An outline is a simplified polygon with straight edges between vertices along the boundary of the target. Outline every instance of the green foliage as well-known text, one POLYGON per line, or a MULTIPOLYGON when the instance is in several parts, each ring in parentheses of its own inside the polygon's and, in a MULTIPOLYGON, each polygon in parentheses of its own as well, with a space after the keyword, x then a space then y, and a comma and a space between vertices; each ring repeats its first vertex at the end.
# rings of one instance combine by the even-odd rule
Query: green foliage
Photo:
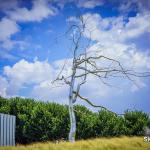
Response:
POLYGON ((98 117, 97 121, 96 126, 97 135, 100 136, 114 136, 123 135, 125 131, 124 120, 124 118, 119 116, 117 116, 114 114, 105 110, 100 111, 98 113, 98 117))
POLYGON ((150 118, 149 118, 147 123, 147 127, 150 128, 150 118))
POLYGON ((127 129, 128 132, 126 133, 129 135, 143 135, 143 134, 144 130, 143 132, 144 127, 148 124, 148 119, 149 119, 147 114, 146 114, 141 111, 127 111, 124 116, 125 120, 125 125, 127 129))
MULTIPOLYGON (((70 123, 69 118, 68 106, 55 103, 43 102, 36 101, 32 99, 24 99, 19 97, 7 99, 0 97, 0 113, 12 114, 16 116, 16 142, 25 144, 28 143, 42 141, 63 139, 67 140, 68 136, 70 123)), ((103 110, 96 112, 91 111, 85 107, 80 105, 76 105, 75 108, 74 107, 77 120, 77 128, 76 139, 84 139, 105 136, 109 136, 132 135, 142 135, 144 127, 146 126, 150 127, 150 119, 147 114, 140 111, 126 111, 124 116, 117 116, 110 112, 103 110)))
POLYGON ((79 139, 85 139, 95 137, 96 135, 95 125, 97 117, 96 113, 94 113, 86 108, 86 107, 78 105, 76 107, 75 105, 76 117, 77 125, 77 129, 76 138, 79 139))

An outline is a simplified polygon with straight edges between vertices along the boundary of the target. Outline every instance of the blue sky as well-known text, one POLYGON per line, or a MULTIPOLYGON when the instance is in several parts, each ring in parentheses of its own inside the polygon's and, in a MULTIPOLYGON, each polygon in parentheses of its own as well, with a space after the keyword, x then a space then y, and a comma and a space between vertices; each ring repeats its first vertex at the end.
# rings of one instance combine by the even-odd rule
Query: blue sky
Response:
MULTIPOLYGON (((63 86, 55 88, 51 85, 51 81, 55 79, 63 64, 66 63, 63 74, 67 76, 70 72, 72 55, 69 50, 72 42, 64 35, 69 26, 69 23, 76 20, 77 15, 82 15, 84 19, 87 19, 86 30, 84 34, 84 39, 89 39, 89 29, 93 29, 90 39, 94 42, 89 48, 89 52, 94 49, 104 50, 103 54, 112 58, 119 60, 125 67, 134 69, 142 72, 150 70, 150 0, 116 0, 112 1, 98 0, 44 0, 33 0, 29 1, 17 0, 0 0, 0 95, 4 97, 12 97, 17 96, 34 98, 38 100, 51 101, 67 104, 68 86, 63 86)), ((150 78, 135 78, 134 79, 138 85, 138 87, 127 80, 117 79, 111 81, 114 86, 110 88, 103 84, 95 78, 89 77, 86 85, 81 90, 82 95, 89 98, 97 105, 103 105, 116 112, 121 113, 127 109, 133 110, 138 109, 150 114, 150 78)), ((77 103, 83 104, 89 107, 88 105, 79 100, 78 99, 77 103)))

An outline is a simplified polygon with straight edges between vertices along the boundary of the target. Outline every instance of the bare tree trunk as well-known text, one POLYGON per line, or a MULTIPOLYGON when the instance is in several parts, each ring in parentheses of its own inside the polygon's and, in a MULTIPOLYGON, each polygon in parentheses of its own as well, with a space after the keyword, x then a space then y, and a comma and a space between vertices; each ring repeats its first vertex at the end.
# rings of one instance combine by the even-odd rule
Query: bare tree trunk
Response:
POLYGON ((73 91, 75 79, 75 73, 76 73, 75 69, 73 69, 73 73, 72 76, 70 89, 69 96, 69 111, 70 121, 70 125, 69 140, 71 142, 75 142, 76 127, 76 120, 74 111, 73 107, 73 103, 75 102, 73 95, 73 91))
POLYGON ((76 121, 75 114, 73 108, 73 104, 72 99, 69 99, 69 108, 70 122, 70 126, 69 139, 70 142, 75 142, 76 126, 76 121))

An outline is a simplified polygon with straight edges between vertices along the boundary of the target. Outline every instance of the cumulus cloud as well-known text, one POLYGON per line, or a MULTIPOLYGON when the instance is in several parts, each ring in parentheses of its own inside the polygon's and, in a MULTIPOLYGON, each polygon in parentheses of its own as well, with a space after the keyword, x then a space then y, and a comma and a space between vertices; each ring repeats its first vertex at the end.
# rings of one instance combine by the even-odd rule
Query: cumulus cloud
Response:
POLYGON ((35 83, 38 83, 44 80, 45 79, 51 78, 52 73, 51 72, 51 68, 50 63, 49 65, 46 61, 42 62, 35 60, 35 62, 31 62, 31 63, 23 59, 21 60, 12 67, 8 66, 5 66, 4 69, 4 74, 10 77, 11 79, 18 78, 20 82, 24 82, 29 83, 27 82, 33 83, 31 82, 35 83), (33 74, 37 74, 34 78, 33 74), (30 79, 30 81, 27 80, 30 79))
POLYGON ((38 22, 50 16, 52 16, 56 14, 56 8, 52 7, 48 2, 47 0, 33 0, 32 2, 33 4, 31 9, 29 9, 25 7, 20 7, 19 2, 20 1, 14 0, 13 2, 9 0, 8 0, 1 3, 0 4, 1 11, 3 11, 6 15, 0 21, 0 37, 1 47, 5 49, 12 49, 15 45, 19 45, 20 47, 25 46, 21 43, 26 43, 23 41, 19 41, 13 40, 11 39, 13 35, 20 31, 20 26, 19 28, 18 22, 23 22, 38 21, 38 22))
POLYGON ((119 10, 123 12, 127 13, 131 11, 135 11, 142 12, 142 13, 146 11, 149 11, 150 9, 150 1, 148 0, 122 0, 120 4, 119 2, 119 10))
POLYGON ((7 93, 8 83, 6 79, 4 77, 0 76, 0 96, 5 97, 7 97, 7 93))
POLYGON ((33 3, 33 7, 30 9, 29 9, 25 7, 19 8, 21 7, 19 7, 14 10, 7 11, 8 16, 12 19, 16 21, 26 22, 27 21, 40 21, 49 16, 55 15, 56 8, 55 10, 53 6, 49 7, 49 3, 48 5, 47 1, 43 0, 34 0, 33 3))
MULTIPOLYGON (((150 68, 150 58, 149 53, 145 50, 149 50, 149 45, 144 47, 145 53, 141 49, 142 45, 141 40, 148 40, 143 38, 143 35, 150 35, 150 23, 148 22, 150 18, 150 14, 146 13, 138 14, 134 17, 125 18, 122 16, 116 17, 102 18, 100 14, 86 14, 82 16, 87 20, 86 29, 84 36, 91 39, 95 42, 87 51, 93 51, 98 50, 104 55, 118 60, 122 62, 122 64, 129 68, 135 68, 139 71, 143 71, 150 68), (91 31, 91 35, 90 36, 89 31, 91 31)), ((20 91, 27 88, 32 89, 28 92, 28 96, 33 97, 38 99, 53 100, 60 102, 65 101, 67 97, 67 86, 57 87, 51 85, 51 81, 55 79, 57 75, 60 71, 63 66, 64 61, 66 65, 62 73, 69 76, 71 69, 71 63, 72 59, 63 60, 58 60, 50 64, 46 61, 39 61, 36 59, 32 62, 22 59, 12 66, 4 66, 4 72, 5 77, 0 77, 0 95, 5 96, 21 95, 20 91)), ((49 15, 53 15, 53 11, 48 9, 48 7, 44 1, 37 1, 40 3, 36 4, 34 0, 34 6, 30 9, 24 8, 16 8, 15 11, 8 11, 11 19, 6 18, 2 19, 3 23, 2 27, 0 30, 5 28, 4 23, 9 23, 9 25, 14 27, 9 27, 10 31, 4 32, 0 37, 1 41, 8 41, 12 35, 19 31, 19 27, 17 26, 16 21, 40 21, 45 18, 49 15), (39 9, 41 6, 42 13, 37 12, 37 8, 39 9), (44 10, 42 9, 47 8, 44 10)), ((122 91, 121 89, 117 90, 113 89, 101 84, 97 79, 90 76, 87 83, 86 83, 81 92, 88 97, 95 99, 99 99, 99 97, 104 97, 108 96, 108 93, 115 94, 122 91)), ((125 80, 125 84, 122 80, 117 79, 116 84, 122 86, 126 85, 126 93, 129 89, 133 92, 139 90, 134 86, 130 86, 125 80)), ((80 1, 80 7, 92 8, 99 4, 93 3, 97 1, 80 1)), ((136 80, 138 84, 142 87, 147 86, 140 80, 136 80)), ((76 21, 75 17, 69 20, 76 21)))
POLYGON ((50 64, 49 65, 46 61, 44 62, 38 62, 40 61, 31 62, 31 63, 23 59, 22 59, 12 67, 8 66, 5 66, 4 69, 4 73, 7 77, 9 80, 8 95, 16 95, 22 87, 23 88, 27 86, 27 85, 38 84, 46 80, 47 80, 51 79, 53 74, 52 71, 50 64))
POLYGON ((84 17, 87 23, 86 24, 87 32, 85 32, 86 36, 90 38, 90 35, 93 40, 105 42, 106 41, 116 41, 123 42, 130 39, 130 40, 136 38, 140 37, 141 35, 146 33, 150 33, 150 24, 148 20, 150 19, 150 14, 148 13, 144 13, 146 14, 138 14, 134 17, 129 17, 127 22, 126 20, 123 16, 115 17, 102 18, 99 14, 85 14, 84 17), (91 31, 91 36, 88 31, 88 30, 91 31))
POLYGON ((60 86, 53 86, 49 83, 51 83, 51 80, 47 80, 47 81, 42 82, 39 84, 33 87, 33 89, 30 96, 36 99, 43 100, 48 100, 50 101, 57 102, 65 104, 67 103, 68 93, 68 87, 66 85, 60 86))
POLYGON ((70 75, 71 67, 71 63, 72 59, 64 59, 56 61, 55 61, 51 64, 48 63, 48 61, 39 61, 36 57, 33 62, 27 62, 29 61, 23 59, 18 62, 11 67, 12 66, 5 66, 4 69, 3 73, 5 76, 4 80, 8 80, 7 92, 6 95, 9 96, 19 95, 19 92, 23 89, 27 88, 31 86, 32 88, 30 92, 27 94, 31 97, 33 97, 39 99, 50 100, 48 99, 59 101, 61 98, 64 103, 67 93, 67 87, 65 86, 61 86, 61 84, 52 84, 52 82, 57 76, 60 72, 65 62, 65 67, 62 73, 66 76, 70 75))
MULTIPOLYGON (((128 22, 125 22, 122 16, 118 17, 114 17, 104 18, 97 14, 84 14, 84 19, 88 19, 87 23, 86 28, 84 35, 85 37, 90 38, 96 42, 88 49, 88 53, 96 50, 100 51, 96 55, 100 53, 104 55, 115 59, 120 61, 124 66, 128 68, 135 69, 138 71, 144 71, 150 68, 150 57, 147 51, 143 52, 137 46, 135 40, 131 43, 128 42, 129 39, 139 38, 145 33, 149 34, 149 24, 147 21, 150 15, 146 14, 143 17, 139 15, 133 18, 129 18, 128 22), (92 32, 91 36, 89 36, 89 30, 93 31, 92 32)), ((46 61, 41 62, 36 59, 32 62, 28 62, 27 60, 22 59, 11 67, 6 65, 3 72, 6 77, 8 83, 7 88, 7 93, 5 94, 12 95, 17 95, 21 89, 31 86, 32 90, 28 94, 39 99, 62 99, 66 99, 67 93, 67 86, 61 87, 56 88, 51 85, 51 81, 55 79, 65 63, 65 67, 63 71, 64 76, 68 76, 71 72, 71 65, 72 59, 64 59, 58 60, 50 64, 46 61)), ((82 93, 86 93, 86 95, 90 97, 94 96, 98 98, 99 97, 104 97, 113 91, 113 90, 102 84, 97 82, 97 78, 89 77, 88 82, 83 86, 82 93)), ((131 86, 126 80, 125 82, 126 84, 119 79, 116 80, 118 81, 110 80, 115 85, 119 85, 121 87, 129 89, 133 92, 139 90, 135 86, 131 86)), ((138 85, 142 87, 146 86, 142 81, 136 79, 138 85)), ((103 63, 98 62, 99 65, 108 65, 103 63)), ((118 93, 122 91, 122 89, 119 90, 117 89, 118 93)), ((71 20, 76 21, 73 17, 71 20)), ((113 92, 113 93, 117 93, 117 92, 113 92)))
MULTIPOLYGON (((36 58, 33 62, 29 62, 26 60, 22 59, 12 66, 5 66, 4 69, 3 74, 6 76, 0 78, 0 84, 1 82, 0 91, 0 95, 6 97, 10 97, 18 95, 21 96, 26 96, 35 98, 41 100, 48 100, 63 103, 67 103, 68 93, 68 86, 63 84, 60 82, 52 84, 52 82, 58 75, 62 69, 62 68, 65 63, 65 65, 64 69, 62 73, 65 77, 66 76, 70 75, 71 71, 71 65, 72 59, 64 59, 56 61, 50 64, 46 61, 38 61, 36 58), (19 91, 26 90, 26 88, 32 89, 26 94, 28 95, 22 95, 19 91)), ((104 97, 110 92, 110 89, 106 86, 99 83, 101 82, 97 82, 97 79, 92 77, 89 77, 88 81, 85 85, 81 91, 83 95, 85 94, 91 98, 99 98, 99 96, 104 97)))
POLYGON ((16 33, 20 31, 20 29, 16 22, 12 20, 5 17, 6 18, 2 18, 0 22, 0 43, 1 41, 3 45, 1 45, 5 48, 12 48, 13 44, 14 44, 12 40, 11 42, 11 36, 16 33))
MULTIPOLYGON (((128 20, 122 16, 117 17, 113 17, 103 18, 98 14, 87 14, 83 15, 83 19, 86 20, 85 30, 84 35, 85 37, 90 38, 95 42, 88 50, 88 52, 94 52, 97 51, 96 55, 103 55, 117 60, 121 62, 125 68, 126 68, 137 71, 142 72, 146 71, 150 69, 150 63, 149 44, 145 45, 144 50, 140 47, 143 47, 142 43, 140 43, 140 42, 145 34, 146 34, 150 35, 150 25, 149 21, 150 17, 149 13, 144 13, 146 14, 138 14, 134 17, 129 17, 128 20), (139 40, 137 44, 137 39, 141 40, 140 41, 139 40)), ((142 81, 135 79, 140 87, 144 87, 142 81)), ((76 21, 76 18, 71 17, 70 21, 76 21)), ((143 39, 144 40, 150 40, 148 39, 143 39)), ((130 89, 132 90, 130 91, 136 91, 134 90, 130 89)))
POLYGON ((148 13, 144 14, 137 14, 136 17, 130 17, 128 23, 126 23, 125 28, 122 34, 120 35, 125 37, 122 38, 135 38, 142 35, 142 34, 146 32, 149 33, 150 33, 150 24, 148 20, 150 19, 150 14, 148 13))
POLYGON ((97 7, 95 6, 100 6, 104 4, 104 0, 55 0, 53 1, 49 1, 53 3, 54 3, 60 7, 63 8, 66 4, 71 3, 72 3, 78 7, 86 8, 91 9, 97 7))
MULTIPOLYGON (((68 59, 64 60, 64 59, 56 61, 52 63, 51 64, 46 61, 38 61, 38 59, 36 59, 32 62, 28 62, 27 60, 22 59, 12 66, 5 66, 4 69, 3 74, 6 76, 0 78, 1 87, 0 88, 0 94, 1 96, 10 97, 17 95, 22 96, 26 96, 35 98, 41 100, 48 100, 63 103, 67 103, 68 93, 68 87, 67 85, 63 85, 60 83, 52 84, 52 82, 57 76, 60 72, 64 64, 66 64, 62 73, 65 77, 66 76, 70 75, 71 71, 71 65, 72 59, 68 59), (28 91, 27 95, 21 95, 23 94, 19 92, 25 90, 27 90, 25 89, 27 88, 31 89, 28 91)), ((114 85, 120 85, 117 87, 118 86, 111 87, 111 88, 106 85, 101 83, 101 81, 96 78, 92 76, 89 76, 86 83, 81 90, 81 94, 85 95, 90 98, 94 100, 95 104, 100 97, 102 98, 107 97, 110 95, 118 94, 122 92, 123 88, 127 88, 129 91, 130 84, 128 84, 124 86, 124 82, 122 82, 122 79, 117 79, 116 83, 112 80, 115 84, 111 84, 114 85)), ((134 92, 138 90, 136 86, 132 86, 130 91, 134 92)), ((139 84, 143 87, 147 86, 142 82, 138 79, 138 84, 139 84)))
POLYGON ((99 6, 103 5, 103 0, 79 0, 77 4, 77 6, 87 8, 96 8, 94 7, 99 6))
MULTIPOLYGON (((37 58, 32 62, 28 62, 28 61, 23 59, 19 61, 11 67, 12 66, 5 66, 3 70, 3 73, 5 77, 0 77, 0 95, 6 97, 10 97, 18 95, 21 96, 25 96, 20 94, 20 91, 25 89, 31 87, 31 91, 29 91, 27 96, 32 97, 38 99, 55 101, 60 102, 65 102, 65 101, 67 97, 67 90, 68 90, 67 86, 63 86, 60 84, 52 84, 52 81, 57 78, 56 77, 60 71, 65 60, 60 60, 56 61, 51 64, 50 64, 46 61, 40 61, 39 62, 37 58)), ((70 63, 71 59, 68 59, 65 66, 66 66, 63 72, 63 74, 67 75, 70 74, 70 63)))
MULTIPOLYGON (((119 52, 119 56, 122 52, 129 52, 130 50, 130 56, 132 52, 135 59, 136 56, 143 58, 148 59, 148 53, 141 51, 140 52, 140 47, 137 43, 137 39, 141 39, 142 41, 143 35, 144 34, 150 34, 150 24, 148 20, 150 19, 150 16, 147 12, 145 15, 137 14, 137 16, 129 18, 126 22, 122 16, 116 17, 103 18, 98 14, 86 14, 83 16, 87 23, 86 24, 86 29, 85 34, 84 32, 85 37, 91 38, 91 39, 100 43, 104 46, 111 51, 115 53, 117 50, 117 55, 119 52)), ((145 50, 149 50, 149 46, 148 44, 146 48, 145 46, 145 50)), ((148 39, 143 39, 146 40, 150 40, 148 39)))

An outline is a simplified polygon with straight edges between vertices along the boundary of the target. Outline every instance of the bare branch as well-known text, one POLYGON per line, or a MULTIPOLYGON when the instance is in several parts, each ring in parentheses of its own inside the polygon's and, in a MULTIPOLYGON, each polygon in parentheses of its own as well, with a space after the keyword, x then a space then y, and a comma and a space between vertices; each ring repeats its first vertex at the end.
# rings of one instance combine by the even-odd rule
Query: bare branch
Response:
POLYGON ((85 101, 89 104, 94 107, 97 107, 108 111, 116 115, 125 115, 123 114, 118 114, 114 112, 109 110, 105 107, 100 105, 96 105, 92 103, 89 99, 83 97, 78 93, 77 93, 74 91, 75 94, 77 94, 77 96, 81 99, 85 101))
POLYGON ((54 81, 51 82, 53 83, 57 81, 63 81, 68 85, 70 85, 70 81, 66 80, 68 79, 66 78, 62 75, 62 77, 61 78, 57 77, 54 81))

